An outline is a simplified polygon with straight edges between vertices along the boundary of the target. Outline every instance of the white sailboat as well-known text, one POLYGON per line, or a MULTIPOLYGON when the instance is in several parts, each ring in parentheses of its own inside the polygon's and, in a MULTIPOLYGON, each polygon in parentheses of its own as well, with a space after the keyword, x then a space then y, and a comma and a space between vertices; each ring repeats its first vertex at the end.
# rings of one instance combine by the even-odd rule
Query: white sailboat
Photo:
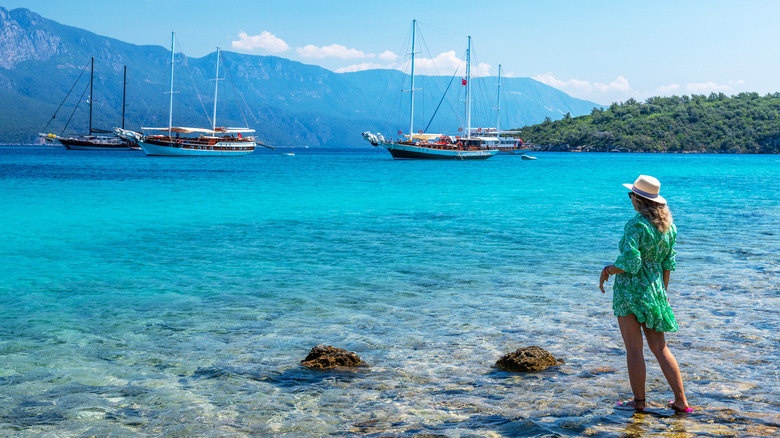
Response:
POLYGON ((499 150, 495 147, 498 139, 471 135, 471 77, 470 68, 471 36, 468 37, 468 47, 466 59, 466 120, 467 128, 465 137, 443 135, 436 133, 424 133, 421 129, 418 133, 414 133, 414 92, 417 91, 414 87, 415 36, 416 20, 413 20, 410 81, 410 115, 410 122, 409 135, 404 135, 400 130, 398 134, 404 136, 397 140, 388 140, 380 133, 375 134, 367 131, 362 134, 364 139, 374 146, 380 146, 388 150, 394 159, 455 159, 459 160, 472 159, 487 159, 497 154, 499 150))
POLYGON ((171 56, 171 73, 169 121, 168 127, 159 128, 151 127, 143 127, 142 131, 167 131, 167 134, 155 135, 145 135, 132 131, 115 128, 117 135, 123 138, 137 140, 139 145, 147 155, 166 156, 230 156, 245 155, 253 152, 257 144, 253 136, 244 136, 243 134, 256 132, 252 129, 244 128, 216 127, 220 48, 217 48, 216 74, 214 96, 214 105, 211 129, 173 126, 173 98, 174 94, 173 75, 175 33, 172 33, 171 56))
POLYGON ((498 70, 497 95, 496 106, 492 108, 496 110, 496 128, 477 128, 472 130, 472 133, 479 136, 491 137, 496 139, 497 143, 498 154, 522 155, 526 153, 530 150, 518 135, 521 132, 517 130, 506 130, 502 131, 500 127, 501 97, 501 66, 499 63, 498 70))

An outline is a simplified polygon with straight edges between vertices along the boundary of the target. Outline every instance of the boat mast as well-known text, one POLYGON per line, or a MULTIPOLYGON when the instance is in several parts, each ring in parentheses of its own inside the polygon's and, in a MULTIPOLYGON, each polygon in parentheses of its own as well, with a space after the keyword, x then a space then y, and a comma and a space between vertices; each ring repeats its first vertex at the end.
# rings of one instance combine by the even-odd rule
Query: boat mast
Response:
POLYGON ((466 117, 467 121, 466 138, 471 138, 470 134, 471 132, 471 76, 470 69, 471 65, 470 60, 471 36, 468 36, 468 46, 466 54, 466 117))
POLYGON ((90 84, 89 107, 89 128, 88 135, 92 135, 92 111, 93 89, 94 67, 94 56, 91 59, 91 69, 90 84))
POLYGON ((414 99, 414 69, 415 47, 415 36, 416 20, 413 20, 412 39, 411 65, 411 86, 410 90, 411 94, 410 103, 410 135, 409 139, 412 140, 413 130, 414 99))
POLYGON ((499 63, 498 68, 498 78, 497 89, 498 87, 497 96, 497 104, 495 108, 493 108, 497 110, 497 120, 496 125, 497 137, 500 137, 500 98, 501 92, 500 94, 501 82, 501 66, 499 63))
POLYGON ((217 51, 216 58, 217 56, 216 65, 215 85, 214 100, 213 116, 212 123, 212 131, 216 131, 216 122, 217 100, 218 87, 219 75, 219 61, 220 49, 221 48, 217 47, 217 51))
POLYGON ((123 88, 123 93, 122 114, 122 129, 126 128, 125 127, 125 122, 126 90, 126 72, 127 68, 128 67, 124 66, 123 88))
POLYGON ((174 69, 174 50, 175 34, 176 33, 172 32, 171 57, 171 66, 170 89, 170 96, 169 119, 169 130, 168 128, 169 138, 172 134, 172 121, 173 99, 173 81, 174 77, 173 73, 174 69))
POLYGON ((414 103, 414 92, 419 90, 414 89, 414 73, 415 47, 415 40, 416 18, 414 21, 413 19, 412 36, 411 66, 411 86, 410 90, 402 90, 405 91, 410 91, 411 95, 410 102, 410 123, 409 140, 412 140, 413 131, 414 103))

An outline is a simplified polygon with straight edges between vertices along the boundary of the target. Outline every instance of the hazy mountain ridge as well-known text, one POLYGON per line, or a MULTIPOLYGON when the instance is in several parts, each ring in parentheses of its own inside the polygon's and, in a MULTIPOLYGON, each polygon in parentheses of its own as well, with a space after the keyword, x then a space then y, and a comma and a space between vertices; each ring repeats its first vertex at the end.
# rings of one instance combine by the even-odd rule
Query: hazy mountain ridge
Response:
POLYGON ((0 67, 11 70, 16 64, 28 60, 46 60, 60 51, 60 40, 52 30, 48 21, 25 9, 17 9, 9 12, 0 6, 0 22, 2 26, 0 30, 0 45, 2 49, 0 59, 0 67))
MULTIPOLYGON (((0 142, 31 142, 45 126, 92 57, 95 61, 93 127, 108 129, 121 124, 122 68, 128 65, 126 128, 137 129, 143 126, 167 126, 170 51, 160 46, 140 46, 105 37, 46 19, 25 9, 6 10, 0 7, 0 54, 0 82, 0 142)), ((364 145, 359 133, 367 129, 394 133, 401 126, 408 128, 408 116, 389 116, 408 109, 408 95, 399 92, 408 86, 408 76, 396 70, 374 70, 351 73, 336 73, 320 67, 273 56, 260 56, 223 52, 219 98, 218 126, 241 126, 246 124, 257 130, 257 136, 273 146, 349 146, 364 145)), ((573 98, 560 91, 528 78, 503 78, 502 85, 503 128, 514 128, 541 122, 547 117, 556 120, 568 112, 575 116, 589 113, 597 104, 573 98)), ((174 124, 190 126, 209 126, 213 101, 215 52, 200 58, 187 58, 176 52, 174 124)), ((419 77, 418 83, 424 85, 425 91, 416 97, 416 126, 427 124, 451 77, 419 77)), ((456 82, 452 87, 430 128, 450 133, 463 123, 456 82)), ((59 134, 88 83, 88 70, 81 79, 46 131, 59 134)), ((494 126, 495 113, 488 108, 495 103, 495 91, 486 91, 475 105, 473 126, 494 126)), ((87 125, 87 106, 82 102, 64 133, 84 132, 87 125)), ((495 90, 496 77, 472 79, 474 86, 495 90)))

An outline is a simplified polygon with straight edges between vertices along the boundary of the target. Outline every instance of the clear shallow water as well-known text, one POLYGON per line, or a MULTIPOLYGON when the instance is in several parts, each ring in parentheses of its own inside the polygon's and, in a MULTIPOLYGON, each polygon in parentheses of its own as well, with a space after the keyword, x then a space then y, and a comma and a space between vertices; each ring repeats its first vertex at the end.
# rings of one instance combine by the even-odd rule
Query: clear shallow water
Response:
POLYGON ((293 158, 260 151, 242 158, 165 159, 134 153, 98 153, 17 147, 0 150, 0 434, 28 436, 50 433, 59 435, 348 436, 550 436, 763 435, 777 433, 780 405, 778 367, 780 216, 779 156, 750 156, 539 153, 537 162, 504 155, 482 162, 392 161, 386 152, 370 149, 335 151, 298 150, 293 158), (601 267, 614 259, 623 224, 634 214, 621 183, 631 183, 641 172, 659 177, 679 228, 678 269, 669 290, 681 330, 667 338, 681 366, 690 400, 700 411, 678 418, 660 406, 672 397, 652 355, 647 350, 649 415, 614 410, 614 402, 630 396, 621 340, 611 309, 611 293, 602 296, 596 284, 601 267), (536 344, 567 361, 563 366, 537 374, 515 375, 492 368, 503 353, 536 344), (313 372, 298 365, 313 346, 324 343, 354 351, 371 366, 354 372, 313 372))

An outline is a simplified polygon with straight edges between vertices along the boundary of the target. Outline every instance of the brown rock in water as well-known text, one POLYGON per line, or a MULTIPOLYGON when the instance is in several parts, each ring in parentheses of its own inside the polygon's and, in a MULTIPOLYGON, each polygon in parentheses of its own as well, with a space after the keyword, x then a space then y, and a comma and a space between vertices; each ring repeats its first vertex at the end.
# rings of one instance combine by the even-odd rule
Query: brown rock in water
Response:
POLYGON ((532 346, 518 349, 514 352, 506 354, 496 362, 496 366, 506 371, 519 372, 529 372, 540 371, 552 366, 560 365, 564 363, 563 359, 556 359, 548 351, 536 346, 532 346))
POLYGON ((305 359, 301 362, 303 366, 320 369, 331 369, 337 367, 354 367, 366 364, 354 353, 343 349, 322 345, 318 345, 311 350, 305 359))

